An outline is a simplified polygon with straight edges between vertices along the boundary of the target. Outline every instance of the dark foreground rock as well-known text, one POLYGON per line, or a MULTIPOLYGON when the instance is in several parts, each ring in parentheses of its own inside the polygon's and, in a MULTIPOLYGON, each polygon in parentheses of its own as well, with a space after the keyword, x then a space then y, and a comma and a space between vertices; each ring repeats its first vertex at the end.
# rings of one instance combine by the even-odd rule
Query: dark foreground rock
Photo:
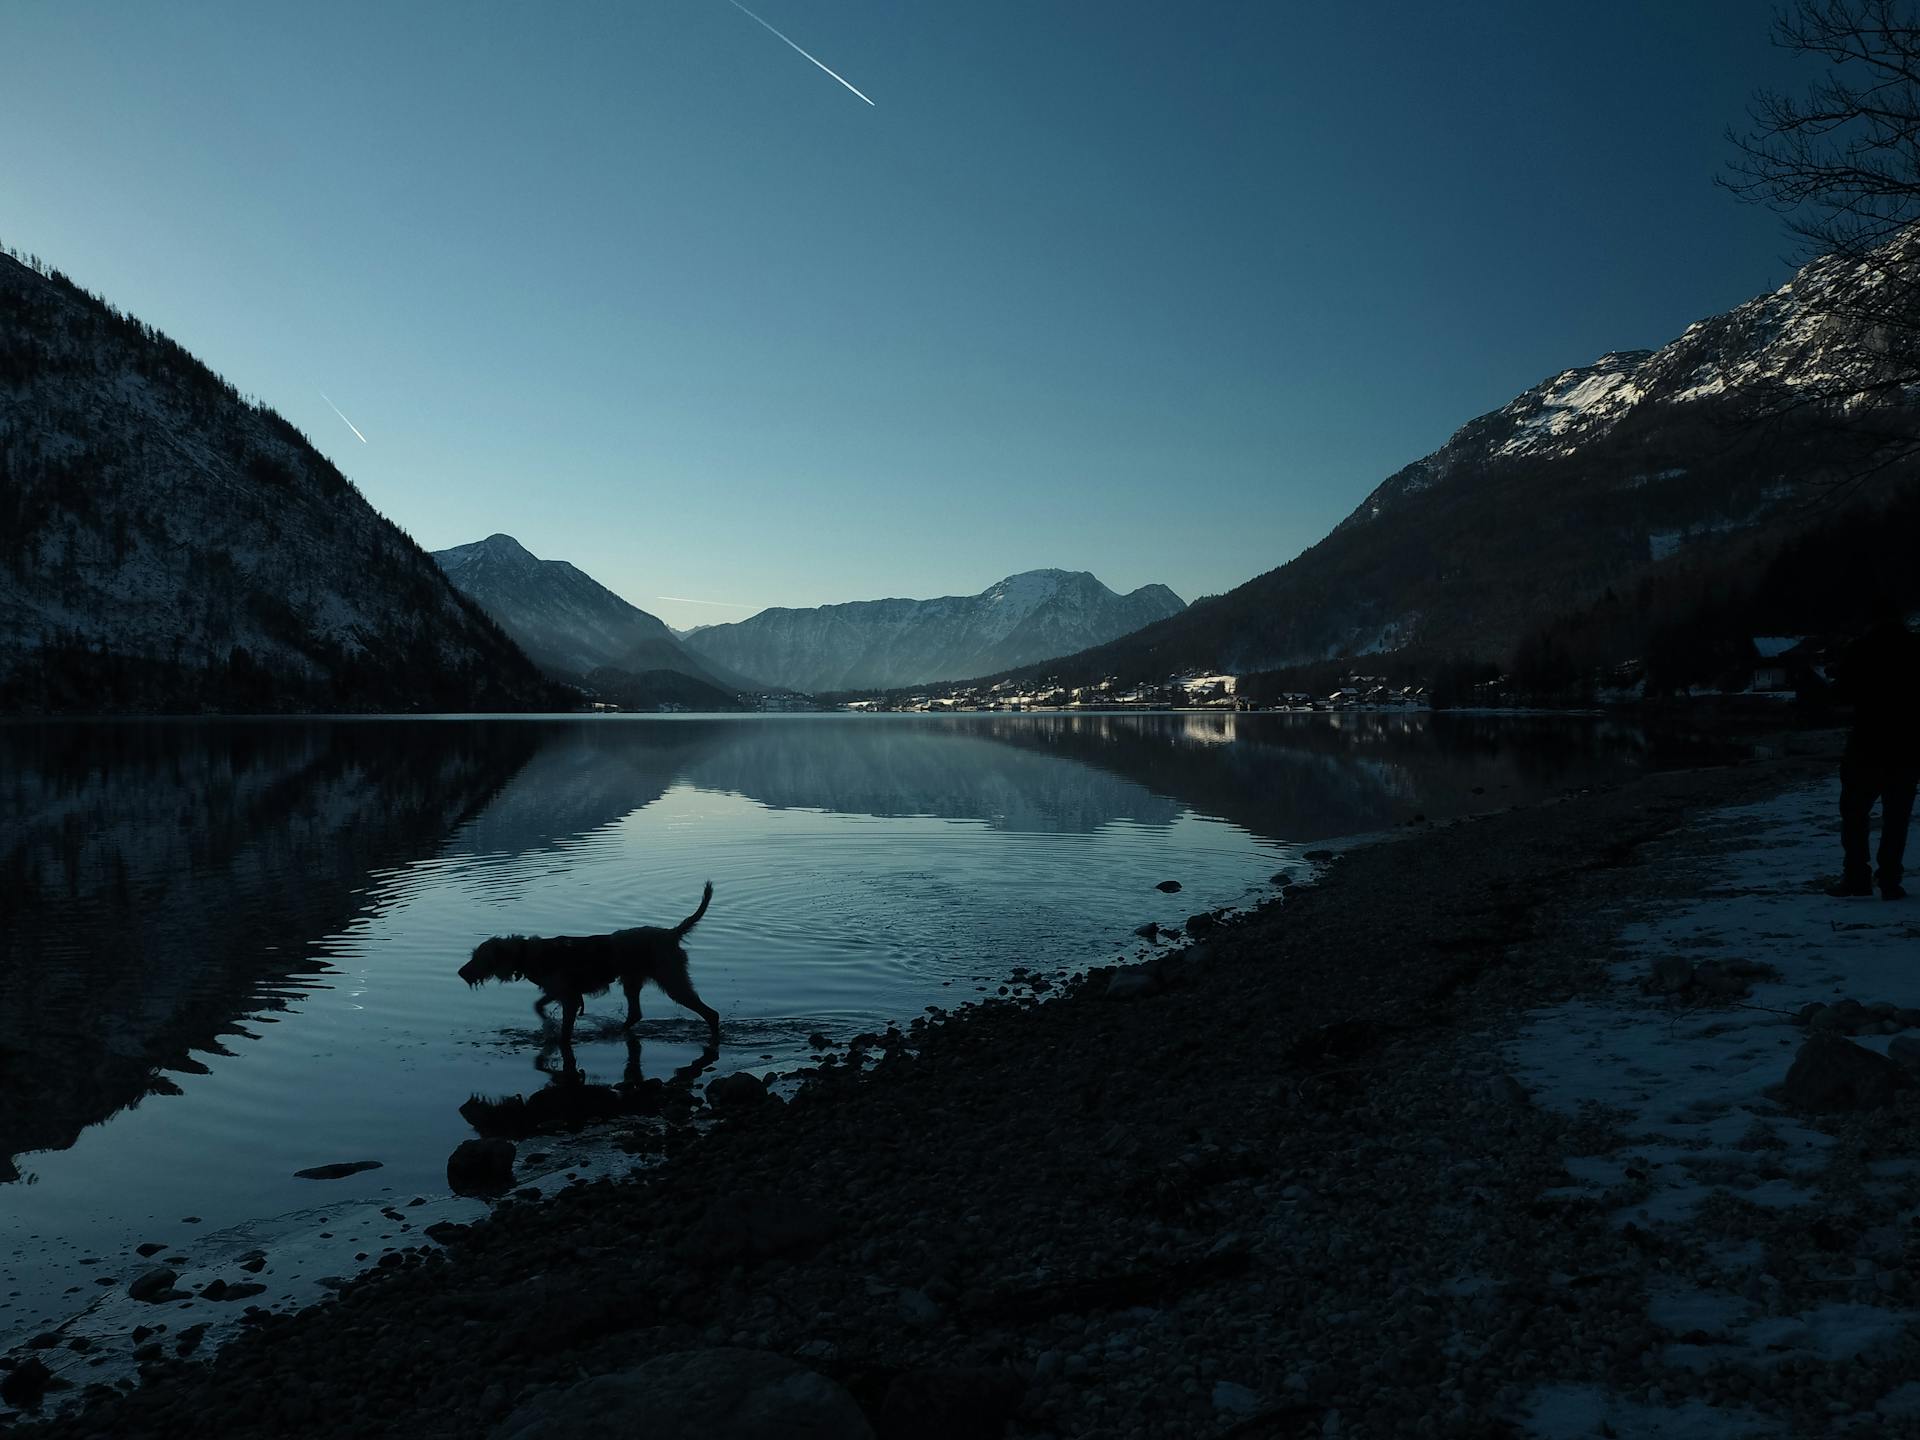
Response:
POLYGON ((53 1378, 51 1370, 38 1357, 28 1357, 0 1378, 0 1400, 11 1406, 23 1409, 32 1409, 39 1405, 53 1378))
POLYGON ((706 1092, 709 1103, 717 1110, 752 1108, 766 1100, 768 1091, 764 1080, 750 1073, 741 1072, 715 1080, 709 1084, 706 1092))
POLYGON ((873 1432, 859 1407, 844 1389, 817 1373, 778 1355, 746 1349, 711 1349, 664 1355, 635 1367, 531 1396, 493 1431, 494 1440, 572 1440, 575 1436, 628 1435, 670 1440, 871 1440, 873 1432))
POLYGON ((1781 1098, 1792 1107, 1817 1112, 1880 1108, 1892 1102, 1899 1093, 1913 1085, 1912 1077, 1898 1063, 1832 1033, 1814 1033, 1803 1043, 1781 1087, 1781 1098))
POLYGON ((1019 1412, 1029 1387, 1027 1374, 1004 1367, 951 1367, 918 1369, 898 1375, 888 1386, 880 1407, 879 1426, 883 1440, 913 1436, 920 1440, 997 1440, 1019 1412))
POLYGON ((462 1142, 450 1155, 448 1163, 448 1183, 455 1193, 485 1193, 499 1191, 511 1184, 517 1150, 513 1142, 502 1138, 484 1138, 462 1142))
POLYGON ((177 1272, 167 1267, 155 1267, 140 1274, 129 1284, 127 1293, 135 1300, 151 1303, 157 1303, 179 1298, 182 1293, 174 1288, 177 1272))

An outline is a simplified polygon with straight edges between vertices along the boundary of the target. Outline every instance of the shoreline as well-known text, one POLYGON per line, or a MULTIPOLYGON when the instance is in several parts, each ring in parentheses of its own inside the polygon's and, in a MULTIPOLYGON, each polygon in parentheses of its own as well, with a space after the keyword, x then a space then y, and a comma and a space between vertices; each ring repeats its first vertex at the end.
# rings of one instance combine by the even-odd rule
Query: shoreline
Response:
MULTIPOLYGON (((846 1387, 884 1434, 900 1434, 960 1368, 993 1411, 961 1433, 1111 1436, 1297 1432, 1345 1422, 1347 1433, 1475 1433, 1513 1416, 1517 1380, 1495 1347, 1454 1355, 1459 1334, 1513 1333, 1507 1301, 1447 1292, 1466 1256, 1509 1255, 1514 1270, 1561 1205, 1532 1213, 1569 1175, 1552 1156, 1593 1122, 1519 1101, 1499 1055, 1452 1053, 1517 1024, 1531 1000, 1563 1001, 1596 983, 1568 898, 1628 880, 1639 851, 1668 843, 1674 822, 1831 774, 1829 761, 1784 759, 1708 771, 1653 773, 1620 788, 1393 835, 1350 850, 1322 876, 1157 962, 1139 1000, 1106 999, 1104 971, 1041 1006, 991 1002, 882 1046, 870 1077, 833 1064, 793 1100, 743 1105, 698 1139, 640 1124, 630 1138, 672 1158, 637 1179, 578 1184, 537 1203, 502 1201, 492 1220, 358 1279, 330 1303, 260 1317, 207 1367, 156 1356, 146 1387, 30 1433, 176 1433, 197 1418, 230 1433, 270 1433, 293 1425, 355 1433, 465 1434, 490 1428, 544 1391, 656 1356, 720 1346, 776 1351, 846 1387)), ((1538 1382, 1608 1375, 1601 1350, 1534 1365, 1538 1382)), ((1603 1226, 1580 1242, 1646 1257, 1603 1226)), ((1582 1288, 1579 1302, 1618 1301, 1625 1282, 1582 1288)))

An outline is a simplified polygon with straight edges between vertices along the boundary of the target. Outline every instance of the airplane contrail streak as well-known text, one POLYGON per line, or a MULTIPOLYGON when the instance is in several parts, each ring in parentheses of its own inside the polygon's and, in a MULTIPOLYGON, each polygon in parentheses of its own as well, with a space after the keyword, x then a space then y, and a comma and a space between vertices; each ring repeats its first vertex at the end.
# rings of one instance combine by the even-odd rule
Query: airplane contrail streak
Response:
POLYGON ((717 602, 708 600, 660 595, 657 599, 677 602, 728 608, 755 609, 760 607, 732 602, 717 602))
POLYGON ((792 40, 775 27, 736 0, 727 0, 730 4, 766 29, 869 105, 874 107, 876 103, 845 79, 792 40))
POLYGON ((366 437, 358 429, 323 392, 320 392, 324 401, 333 409, 335 414, 341 419, 363 444, 367 443, 366 437))

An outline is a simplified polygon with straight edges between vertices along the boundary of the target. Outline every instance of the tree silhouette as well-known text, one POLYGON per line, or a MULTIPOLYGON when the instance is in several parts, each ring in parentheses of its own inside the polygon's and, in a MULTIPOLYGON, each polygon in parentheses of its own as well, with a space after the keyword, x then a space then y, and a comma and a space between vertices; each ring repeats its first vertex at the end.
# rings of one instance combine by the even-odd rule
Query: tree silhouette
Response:
POLYGON ((1901 237, 1920 217, 1920 14, 1909 0, 1803 0, 1775 21, 1774 40, 1778 46, 1825 63, 1829 69, 1800 96, 1760 90, 1750 110, 1751 131, 1729 133, 1739 153, 1722 183, 1741 197, 1779 210, 1813 253, 1863 258, 1901 237))
POLYGON ((1835 438, 1846 437, 1830 499, 1849 499, 1865 481, 1907 469, 1920 448, 1911 401, 1920 380, 1920 7, 1911 0, 1801 0, 1774 21, 1774 44, 1826 67, 1800 96, 1762 89, 1749 109, 1750 129, 1728 132, 1737 153, 1720 183, 1741 198, 1779 211, 1809 257, 1829 256, 1816 283, 1805 288, 1807 303, 1863 362, 1802 384, 1768 407, 1776 417, 1820 415, 1835 438))

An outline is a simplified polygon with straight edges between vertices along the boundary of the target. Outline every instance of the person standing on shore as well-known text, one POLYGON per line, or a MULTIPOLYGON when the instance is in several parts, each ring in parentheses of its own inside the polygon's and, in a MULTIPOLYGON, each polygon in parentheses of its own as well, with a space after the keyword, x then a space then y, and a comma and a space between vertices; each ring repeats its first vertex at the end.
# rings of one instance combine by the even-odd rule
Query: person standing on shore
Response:
POLYGON ((1841 825, 1845 872, 1826 892, 1837 898, 1869 896, 1877 881, 1882 899, 1904 899, 1902 859, 1920 771, 1920 643, 1891 606, 1879 605, 1871 627, 1845 651, 1834 677, 1839 696, 1854 705, 1854 722, 1841 765, 1841 825), (1877 800, 1883 809, 1876 871, 1869 859, 1870 815, 1877 800))

